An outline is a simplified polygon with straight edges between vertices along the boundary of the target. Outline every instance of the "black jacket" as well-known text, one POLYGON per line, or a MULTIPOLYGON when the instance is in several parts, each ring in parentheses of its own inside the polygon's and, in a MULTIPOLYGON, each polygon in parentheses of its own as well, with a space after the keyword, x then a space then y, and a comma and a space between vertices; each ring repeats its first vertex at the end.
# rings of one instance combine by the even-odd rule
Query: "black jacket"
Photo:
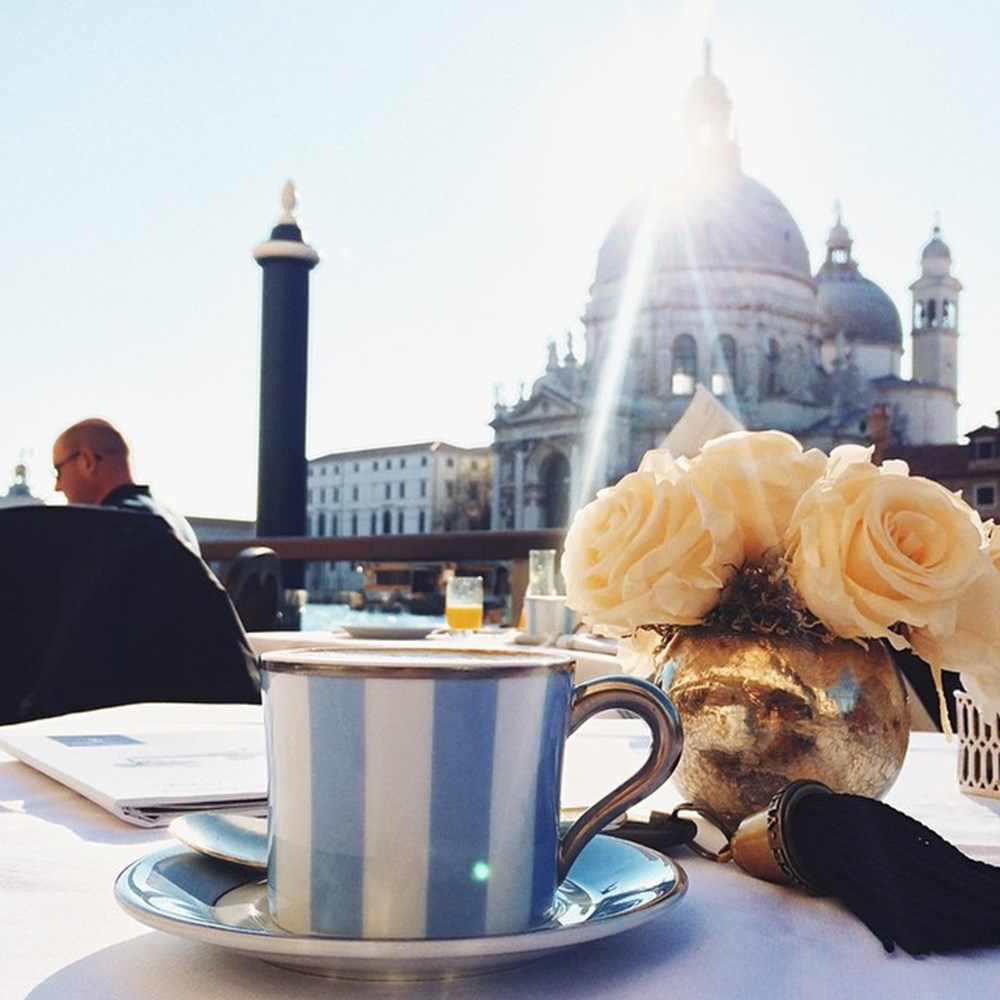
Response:
POLYGON ((119 508, 71 507, 23 507, 0 510, 0 723, 143 701, 251 702, 259 700, 255 660, 227 593, 202 560, 183 544, 160 518, 119 508))

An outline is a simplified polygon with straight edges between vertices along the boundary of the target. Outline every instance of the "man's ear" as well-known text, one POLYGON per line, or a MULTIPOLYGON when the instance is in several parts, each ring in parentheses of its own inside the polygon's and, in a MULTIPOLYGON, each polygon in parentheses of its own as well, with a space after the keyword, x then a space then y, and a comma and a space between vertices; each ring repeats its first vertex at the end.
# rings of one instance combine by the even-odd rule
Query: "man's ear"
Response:
POLYGON ((97 469, 99 461, 93 449, 88 447, 81 447, 79 459, 88 475, 92 475, 97 469))

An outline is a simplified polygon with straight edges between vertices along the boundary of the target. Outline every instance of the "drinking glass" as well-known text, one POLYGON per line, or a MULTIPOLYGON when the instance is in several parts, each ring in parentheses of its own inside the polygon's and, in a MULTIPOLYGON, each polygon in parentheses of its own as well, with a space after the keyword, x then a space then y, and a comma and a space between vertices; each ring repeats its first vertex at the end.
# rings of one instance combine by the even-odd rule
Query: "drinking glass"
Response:
POLYGON ((552 595, 557 593, 555 569, 557 553, 555 549, 531 549, 529 553, 529 577, 526 593, 533 595, 552 595))
POLYGON ((448 582, 446 590, 446 624, 450 629, 458 631, 474 631, 482 628, 483 618, 483 584, 482 577, 468 577, 454 576, 448 582))

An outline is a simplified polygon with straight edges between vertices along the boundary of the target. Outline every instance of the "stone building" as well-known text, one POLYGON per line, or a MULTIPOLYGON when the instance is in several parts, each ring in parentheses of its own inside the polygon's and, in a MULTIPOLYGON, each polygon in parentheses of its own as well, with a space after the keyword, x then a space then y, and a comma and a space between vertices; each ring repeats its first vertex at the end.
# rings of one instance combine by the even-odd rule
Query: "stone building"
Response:
POLYGON ((994 427, 983 425, 966 433, 967 443, 956 443, 933 445, 899 445, 887 444, 881 454, 886 458, 900 458, 908 463, 911 473, 934 479, 951 490, 960 493, 965 501, 976 510, 984 520, 1000 521, 1000 410, 994 427))
POLYGON ((578 360, 571 338, 561 358, 553 343, 544 372, 514 405, 495 404, 493 528, 564 527, 572 510, 635 467, 646 449, 657 446, 687 407, 698 385, 705 387, 749 429, 783 428, 807 445, 827 449, 840 442, 869 440, 869 416, 875 411, 886 424, 887 440, 897 446, 941 444, 957 441, 957 353, 960 283, 951 273, 951 254, 937 227, 923 250, 920 276, 913 282, 912 379, 900 377, 904 329, 889 295, 863 275, 853 255, 853 241, 839 214, 828 235, 826 259, 813 274, 804 237, 777 195, 744 173, 730 118, 731 102, 725 86, 712 72, 707 50, 704 70, 687 91, 683 109, 688 151, 686 170, 674 181, 653 186, 626 204, 602 243, 583 318, 585 361, 578 360))
MULTIPOLYGON (((308 461, 307 500, 308 533, 313 536, 334 537, 489 529, 492 456, 489 448, 464 448, 437 441, 331 453, 308 461)), ((321 600, 338 590, 358 590, 361 578, 353 565, 339 563, 331 565, 310 565, 305 583, 312 597, 321 600)))

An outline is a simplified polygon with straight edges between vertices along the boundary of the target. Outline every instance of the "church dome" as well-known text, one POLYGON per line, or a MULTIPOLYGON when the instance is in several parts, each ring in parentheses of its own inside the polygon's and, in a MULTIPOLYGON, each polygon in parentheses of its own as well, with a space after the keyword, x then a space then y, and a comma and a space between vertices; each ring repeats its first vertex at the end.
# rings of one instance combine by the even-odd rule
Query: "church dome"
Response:
POLYGON ((617 281, 625 276, 635 241, 648 214, 652 212, 653 269, 658 272, 733 269, 775 273, 812 282, 807 246, 796 223, 779 198, 761 184, 738 171, 723 171, 643 193, 627 205, 613 224, 599 252, 596 274, 597 283, 617 281))
POLYGON ((595 283, 614 282, 625 277, 636 240, 650 238, 652 246, 652 269, 656 272, 688 272, 723 269, 778 274, 805 281, 812 288, 812 277, 805 240, 789 212, 774 193, 742 172, 739 148, 731 121, 731 102, 724 83, 712 73, 710 48, 706 45, 703 72, 690 84, 683 107, 683 121, 688 143, 688 170, 682 179, 672 184, 659 184, 638 195, 618 214, 599 252, 595 283))
POLYGON ((863 276, 851 255, 852 241, 839 216, 827 241, 827 258, 816 275, 819 301, 824 311, 828 336, 833 337, 842 334, 849 343, 902 346, 902 328, 898 311, 888 295, 876 284, 863 276))

